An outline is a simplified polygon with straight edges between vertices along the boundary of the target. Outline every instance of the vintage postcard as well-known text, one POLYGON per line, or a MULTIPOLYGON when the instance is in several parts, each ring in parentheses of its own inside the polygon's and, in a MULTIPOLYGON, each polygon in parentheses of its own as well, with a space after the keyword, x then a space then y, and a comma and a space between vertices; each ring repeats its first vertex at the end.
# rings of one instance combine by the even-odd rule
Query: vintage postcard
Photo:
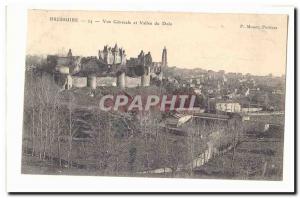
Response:
POLYGON ((160 12, 36 10, 28 10, 27 29, 22 148, 22 174, 109 176, 211 179, 256 180, 270 180, 281 181, 283 177, 283 153, 284 143, 286 76, 288 25, 289 16, 285 14, 263 14, 160 12))

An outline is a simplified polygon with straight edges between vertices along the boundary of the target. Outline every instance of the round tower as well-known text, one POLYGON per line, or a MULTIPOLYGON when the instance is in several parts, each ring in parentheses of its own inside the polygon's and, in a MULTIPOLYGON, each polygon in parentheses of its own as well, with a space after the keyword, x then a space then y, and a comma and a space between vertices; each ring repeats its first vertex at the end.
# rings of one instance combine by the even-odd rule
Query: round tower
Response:
POLYGON ((141 86, 146 87, 146 86, 150 86, 150 67, 146 67, 144 73, 141 77, 141 86))
POLYGON ((93 88, 91 89, 96 89, 97 84, 96 81, 96 76, 90 75, 92 76, 88 76, 87 79, 87 86, 93 88))
POLYGON ((126 87, 125 78, 125 72, 123 71, 119 73, 118 72, 117 79, 117 86, 122 89, 124 89, 126 87))

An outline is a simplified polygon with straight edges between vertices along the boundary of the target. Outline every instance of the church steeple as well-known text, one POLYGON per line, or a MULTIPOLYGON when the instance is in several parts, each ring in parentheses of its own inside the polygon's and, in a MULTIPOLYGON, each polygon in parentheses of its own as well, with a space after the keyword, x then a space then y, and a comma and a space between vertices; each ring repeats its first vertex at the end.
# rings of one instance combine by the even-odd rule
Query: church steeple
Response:
POLYGON ((168 66, 167 61, 167 50, 165 46, 162 53, 162 63, 161 61, 162 67, 167 67, 168 66))

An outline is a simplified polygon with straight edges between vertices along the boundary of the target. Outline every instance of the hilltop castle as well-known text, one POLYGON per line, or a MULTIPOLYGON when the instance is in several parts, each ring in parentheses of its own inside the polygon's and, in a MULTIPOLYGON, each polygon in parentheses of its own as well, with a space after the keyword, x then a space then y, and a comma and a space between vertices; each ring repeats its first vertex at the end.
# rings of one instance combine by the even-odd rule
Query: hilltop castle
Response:
POLYGON ((98 51, 98 56, 85 57, 73 56, 71 48, 66 56, 48 55, 47 59, 49 67, 56 73, 60 80, 64 82, 64 88, 69 90, 72 86, 79 87, 83 87, 88 86, 94 89, 98 86, 117 86, 121 88, 141 86, 149 86, 150 84, 151 78, 157 78, 162 80, 162 67, 167 67, 167 50, 165 46, 162 53, 162 62, 153 62, 153 60, 150 52, 146 53, 143 50, 135 57, 126 58, 126 54, 124 49, 118 47, 116 43, 115 46, 111 47, 106 44, 103 49, 98 51))

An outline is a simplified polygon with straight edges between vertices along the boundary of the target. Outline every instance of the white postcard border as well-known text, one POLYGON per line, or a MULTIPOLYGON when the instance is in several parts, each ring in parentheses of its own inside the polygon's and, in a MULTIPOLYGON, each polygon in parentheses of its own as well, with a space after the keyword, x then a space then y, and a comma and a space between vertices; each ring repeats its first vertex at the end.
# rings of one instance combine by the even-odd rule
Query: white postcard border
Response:
POLYGON ((231 7, 224 6, 220 7, 201 6, 200 1, 198 7, 195 6, 196 2, 190 3, 180 4, 178 0, 172 2, 172 4, 166 4, 160 1, 156 1, 149 3, 142 3, 136 0, 119 1, 117 5, 116 3, 107 1, 97 1, 97 5, 90 4, 90 0, 74 3, 71 5, 62 4, 57 1, 51 4, 29 3, 21 5, 13 3, 7 7, 7 30, 6 89, 6 129, 7 151, 6 157, 7 161, 7 191, 12 192, 181 192, 272 192, 289 192, 294 190, 294 98, 294 11, 292 7, 239 7, 235 6, 231 7), (27 175, 21 174, 21 156, 22 134, 23 102, 25 62, 26 36, 26 26, 27 22, 26 11, 28 8, 51 9, 96 10, 108 10, 123 11, 127 10, 146 11, 170 11, 193 12, 220 13, 244 13, 285 14, 289 15, 287 59, 286 104, 284 146, 284 160, 283 181, 254 181, 202 179, 136 178, 128 177, 106 177, 84 176, 60 176, 38 175, 27 175))

